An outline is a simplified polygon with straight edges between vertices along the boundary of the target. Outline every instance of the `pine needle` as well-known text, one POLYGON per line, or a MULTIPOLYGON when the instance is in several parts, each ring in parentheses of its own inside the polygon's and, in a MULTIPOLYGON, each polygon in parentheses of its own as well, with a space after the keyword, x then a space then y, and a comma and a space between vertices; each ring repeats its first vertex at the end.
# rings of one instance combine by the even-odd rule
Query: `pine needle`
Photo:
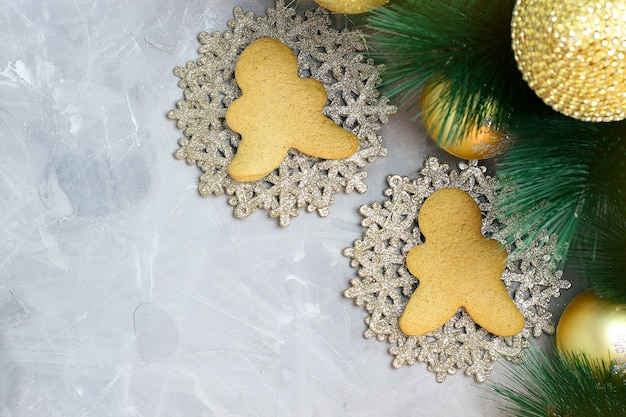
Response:
POLYGON ((542 229, 559 236, 559 247, 556 256, 564 262, 572 249, 572 265, 580 270, 582 274, 601 294, 626 300, 626 263, 622 254, 626 248, 626 172, 624 165, 626 158, 626 122, 602 123, 585 123, 563 116, 549 114, 545 117, 538 116, 518 127, 518 139, 497 164, 496 179, 498 183, 496 211, 501 218, 513 218, 506 232, 510 241, 520 238, 533 241, 542 229))
POLYGON ((612 369, 611 364, 590 359, 582 355, 577 356, 561 355, 553 349, 549 352, 531 351, 528 358, 520 364, 507 364, 505 374, 507 382, 492 383, 488 386, 500 399, 498 407, 509 415, 521 417, 622 417, 626 415, 626 381, 623 373, 619 373, 612 369))
POLYGON ((508 125, 512 116, 511 109, 521 101, 526 101, 534 96, 517 69, 510 43, 510 21, 514 1, 487 2, 475 0, 434 1, 430 0, 404 0, 372 11, 368 20, 368 44, 373 49, 372 56, 386 63, 383 84, 387 95, 400 100, 400 104, 409 110, 414 108, 421 91, 426 84, 445 83, 444 114, 453 114, 458 131, 453 129, 447 137, 439 138, 440 144, 457 140, 463 128, 465 132, 487 121, 500 128, 508 125))
POLYGON ((620 303, 626 304, 626 223, 623 218, 618 218, 610 227, 594 230, 596 235, 590 235, 591 240, 596 242, 596 246, 582 249, 578 251, 574 250, 571 258, 581 276, 585 277, 589 286, 595 289, 600 296, 615 299, 620 303))
POLYGON ((387 65, 383 82, 386 93, 418 118, 424 109, 415 110, 424 85, 440 85, 444 93, 433 104, 434 112, 454 121, 446 136, 434 138, 439 145, 452 145, 476 127, 488 121, 495 129, 506 131, 514 143, 497 163, 496 178, 499 184, 496 212, 508 225, 504 232, 511 243, 519 239, 531 242, 542 230, 559 235, 559 247, 555 256, 561 268, 572 250, 586 277, 596 274, 595 283, 599 292, 603 294, 602 286, 613 296, 626 297, 626 261, 622 261, 617 248, 626 248, 626 234, 617 235, 611 224, 616 214, 622 220, 626 215, 626 122, 598 123, 584 122, 562 115, 543 103, 524 81, 515 61, 511 44, 510 23, 515 0, 486 2, 479 0, 399 0, 387 6, 375 9, 367 16, 366 37, 372 56, 387 65))
POLYGON ((601 296, 615 298, 620 302, 626 303, 626 226, 626 171, 623 164, 626 158, 626 121, 604 127, 609 131, 600 136, 592 168, 590 195, 590 202, 587 207, 574 243, 571 258, 573 264, 601 296))
POLYGON ((552 119, 542 119, 543 132, 533 132, 533 123, 525 123, 522 128, 527 131, 515 134, 516 138, 514 143, 497 163, 496 177, 497 183, 497 194, 496 210, 500 218, 512 220, 507 227, 508 239, 512 244, 516 239, 522 239, 528 242, 535 240, 542 230, 558 234, 558 252, 555 257, 564 262, 581 217, 581 211, 585 210, 589 201, 588 196, 591 177, 591 158, 595 150, 598 126, 576 121, 570 118, 552 116, 552 119), (561 133, 571 131, 568 140, 561 140, 561 133))

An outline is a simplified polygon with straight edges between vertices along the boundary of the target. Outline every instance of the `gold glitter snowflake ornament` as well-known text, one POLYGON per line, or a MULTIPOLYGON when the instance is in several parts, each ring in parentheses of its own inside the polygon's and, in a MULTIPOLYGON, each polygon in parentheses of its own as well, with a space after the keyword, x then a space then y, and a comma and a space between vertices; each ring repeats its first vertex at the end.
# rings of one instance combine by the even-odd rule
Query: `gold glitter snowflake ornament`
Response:
POLYGON ((418 227, 417 218, 422 204, 434 191, 448 187, 456 187, 470 194, 477 203, 482 213, 482 235, 504 242, 499 233, 504 222, 496 219, 492 207, 494 196, 493 179, 486 174, 486 168, 475 161, 461 163, 453 170, 432 156, 426 162, 417 179, 395 175, 388 178, 389 188, 384 192, 389 200, 362 206, 359 211, 363 216, 362 224, 366 229, 362 238, 355 241, 353 246, 344 250, 344 255, 351 258, 351 266, 356 268, 358 277, 351 280, 351 285, 344 293, 345 297, 353 299, 356 305, 364 307, 367 313, 364 336, 393 344, 389 351, 394 357, 392 364, 396 368, 425 361, 428 370, 435 373, 437 382, 442 382, 459 369, 465 368, 465 374, 473 376, 477 382, 485 381, 493 368, 493 363, 501 357, 517 363, 523 359, 531 336, 538 337, 544 333, 551 334, 555 331, 549 304, 552 299, 560 296, 560 290, 570 288, 570 283, 562 278, 562 271, 557 271, 552 254, 556 244, 556 236, 543 235, 530 245, 524 246, 520 240, 514 248, 507 247, 509 255, 502 279, 511 297, 526 320, 521 333, 508 337, 495 336, 477 325, 462 308, 443 326, 423 336, 407 336, 399 329, 398 320, 419 281, 407 271, 405 260, 408 252, 414 247, 423 243, 424 239, 418 227))
POLYGON ((177 101, 177 108, 168 112, 168 117, 177 121, 177 125, 184 132, 174 157, 201 168, 199 191, 202 196, 227 195, 229 204, 234 207, 235 218, 246 218, 259 208, 267 210, 271 218, 278 218, 280 226, 288 226, 291 218, 297 216, 302 208, 326 217, 337 192, 366 192, 364 166, 387 153, 378 134, 380 127, 396 110, 377 90, 383 68, 364 58, 362 52, 366 49, 361 34, 354 30, 337 31, 330 26, 329 13, 321 8, 298 15, 293 8, 286 7, 283 0, 277 0, 275 9, 269 8, 265 16, 257 16, 238 7, 234 9, 234 19, 228 22, 228 30, 211 34, 204 32, 199 35, 201 56, 195 61, 189 61, 185 67, 175 67, 174 74, 181 79, 177 85, 184 90, 184 99, 177 101), (235 154, 241 138, 225 124, 226 108, 242 94, 234 78, 235 65, 241 52, 254 41, 264 37, 276 38, 294 50, 297 56, 299 76, 303 78, 313 77, 324 85, 328 98, 323 114, 359 137, 359 146, 355 154, 345 159, 329 160, 313 158, 292 148, 278 169, 257 181, 237 182, 228 173, 228 166, 235 154))

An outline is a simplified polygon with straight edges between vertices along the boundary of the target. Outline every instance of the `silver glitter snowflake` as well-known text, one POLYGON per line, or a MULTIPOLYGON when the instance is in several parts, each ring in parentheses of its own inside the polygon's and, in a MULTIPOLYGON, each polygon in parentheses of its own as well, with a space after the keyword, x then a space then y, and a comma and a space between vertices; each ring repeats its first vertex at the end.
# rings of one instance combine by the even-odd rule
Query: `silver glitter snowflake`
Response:
POLYGON ((502 357, 514 362, 522 361, 531 336, 538 337, 543 333, 552 334, 555 330, 549 304, 552 299, 560 296, 560 290, 570 288, 570 283, 562 278, 562 271, 558 271, 552 254, 556 244, 556 236, 541 235, 540 239, 525 247, 520 240, 514 247, 506 246, 510 254, 502 279, 513 300, 525 318, 525 327, 519 334, 509 337, 495 336, 477 325, 462 308, 442 327, 424 336, 406 336, 398 326, 398 321, 408 300, 418 284, 417 280, 406 268, 405 259, 408 252, 415 246, 423 243, 423 237, 418 227, 417 217, 422 204, 430 194, 441 188, 456 187, 469 193, 478 204, 483 215, 482 234, 505 243, 499 235, 503 225, 495 216, 492 206, 494 195, 494 181, 476 161, 458 163, 458 169, 451 170, 432 156, 426 162, 417 179, 395 175, 388 178, 389 188, 384 191, 389 200, 362 206, 359 211, 364 217, 362 224, 366 229, 362 239, 356 240, 352 247, 344 249, 344 255, 351 258, 351 266, 357 269, 358 278, 353 278, 344 295, 367 310, 365 337, 393 344, 389 351, 394 357, 392 364, 396 368, 425 361, 428 370, 435 373, 437 382, 442 382, 459 369, 465 368, 465 374, 473 376, 477 382, 485 381, 493 368, 493 363, 502 357))
POLYGON ((346 29, 339 31, 332 29, 329 14, 325 9, 307 11, 304 17, 297 14, 293 8, 286 7, 283 0, 277 0, 275 9, 269 8, 265 16, 256 17, 253 12, 245 13, 240 7, 234 8, 234 19, 228 22, 228 30, 211 34, 204 32, 199 35, 201 56, 195 61, 189 61, 185 67, 176 67, 173 73, 180 78, 178 85, 184 92, 184 99, 177 102, 177 109, 168 111, 168 117, 177 121, 177 125, 184 132, 174 157, 202 169, 198 191, 204 196, 226 194, 237 218, 249 217, 258 207, 267 210, 271 218, 278 218, 281 226, 287 226, 291 218, 297 216, 303 207, 310 212, 316 211, 321 216, 326 216, 337 192, 366 191, 364 166, 387 153, 378 134, 380 127, 396 110, 377 90, 383 68, 364 58, 362 53, 366 48, 360 32, 346 29), (227 168, 235 153, 241 137, 225 124, 226 107, 242 94, 234 79, 234 68, 239 55, 251 42, 263 37, 277 38, 297 52, 300 78, 312 77, 323 83, 328 94, 328 101, 323 113, 338 124, 357 135, 360 143, 357 152, 351 157, 340 160, 326 160, 313 158, 292 149, 279 168, 262 179, 252 182, 238 182, 229 176, 227 168))

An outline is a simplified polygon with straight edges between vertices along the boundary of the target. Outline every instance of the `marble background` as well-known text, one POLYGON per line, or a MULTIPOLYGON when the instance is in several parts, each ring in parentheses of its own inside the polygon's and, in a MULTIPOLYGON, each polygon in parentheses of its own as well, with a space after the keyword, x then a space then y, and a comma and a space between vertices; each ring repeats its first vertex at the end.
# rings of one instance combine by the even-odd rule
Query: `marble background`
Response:
MULTIPOLYGON (((224 31, 235 4, 262 14, 273 0, 53 0, 0 0, 0 417, 9 416, 300 416, 499 416, 484 387, 460 372, 440 385, 422 363, 394 370, 387 344, 363 338, 365 311, 341 296, 355 272, 341 252, 362 234, 358 206, 382 199, 388 174, 410 175, 421 167, 426 156, 437 155, 454 163, 454 159, 438 152, 410 115, 400 110, 382 130, 390 154, 367 167, 369 191, 338 196, 327 219, 305 211, 284 230, 262 210, 245 220, 236 220, 224 197, 201 198, 196 189, 200 170, 172 158, 181 133, 165 115, 182 96, 172 69, 198 57, 198 32, 224 31)), ((502 366, 498 363, 491 379, 502 377, 502 366)), ((295 3, 299 9, 312 6, 312 0, 295 3)), ((554 303, 557 311, 565 300, 554 303)))

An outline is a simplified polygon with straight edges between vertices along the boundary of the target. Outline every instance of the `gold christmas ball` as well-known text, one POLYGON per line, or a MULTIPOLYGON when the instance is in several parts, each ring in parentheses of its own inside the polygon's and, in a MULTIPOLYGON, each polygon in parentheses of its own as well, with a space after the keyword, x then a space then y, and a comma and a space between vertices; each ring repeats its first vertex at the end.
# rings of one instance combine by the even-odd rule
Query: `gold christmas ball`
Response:
POLYGON ((556 344, 559 351, 565 353, 567 352, 574 355, 583 354, 592 361, 601 360, 607 364, 612 361, 626 361, 626 304, 615 303, 612 299, 600 298, 593 290, 587 290, 576 296, 566 307, 559 321, 556 332, 556 344))
POLYGON ((322 7, 334 12, 346 14, 358 14, 367 12, 388 2, 388 0, 315 0, 316 3, 322 7))
MULTIPOLYGON (((442 81, 437 83, 429 83, 424 87, 421 97, 421 116, 426 130, 432 139, 445 151, 462 159, 479 160, 491 158, 505 151, 510 144, 510 140, 507 134, 490 123, 475 126, 467 131, 460 128, 455 129, 458 133, 457 137, 452 137, 451 132, 455 124, 456 112, 444 112, 441 103, 436 103, 440 100, 445 100, 444 90, 450 85, 442 81)), ((487 112, 496 107, 492 106, 487 112)))
POLYGON ((552 0, 517 0, 513 13, 511 25, 512 46, 517 64, 526 82, 544 102, 555 110, 578 120, 598 122, 617 121, 626 118, 626 0, 601 1, 572 0, 563 2, 552 0))

